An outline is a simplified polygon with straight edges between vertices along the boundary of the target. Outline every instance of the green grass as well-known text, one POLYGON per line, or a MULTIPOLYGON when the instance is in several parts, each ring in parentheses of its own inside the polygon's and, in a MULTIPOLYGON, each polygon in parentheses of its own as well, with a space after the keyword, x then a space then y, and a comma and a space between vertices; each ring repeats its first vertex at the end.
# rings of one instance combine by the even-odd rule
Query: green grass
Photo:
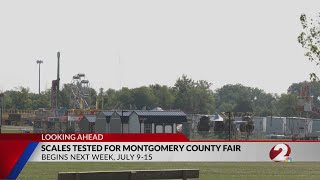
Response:
POLYGON ((286 180, 295 179, 299 180, 303 179, 316 180, 320 179, 320 163, 277 163, 234 163, 158 163, 160 162, 140 163, 131 162, 123 163, 97 163, 99 162, 92 163, 88 162, 84 163, 77 162, 61 163, 46 163, 43 162, 39 163, 28 163, 23 170, 18 178, 19 179, 43 179, 47 180, 52 179, 57 179, 58 172, 69 172, 92 171, 101 171, 124 170, 137 170, 160 169, 200 169, 200 179, 208 180, 215 179, 220 179, 225 180, 225 179, 248 180, 262 179, 266 180, 273 179, 271 180, 277 179, 286 180))

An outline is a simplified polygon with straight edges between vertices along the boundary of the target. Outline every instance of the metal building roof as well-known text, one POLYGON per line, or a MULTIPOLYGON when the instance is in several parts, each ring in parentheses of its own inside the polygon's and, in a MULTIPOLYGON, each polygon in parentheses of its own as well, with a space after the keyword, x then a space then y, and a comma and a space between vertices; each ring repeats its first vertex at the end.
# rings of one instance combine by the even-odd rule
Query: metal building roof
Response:
POLYGON ((129 111, 115 111, 121 116, 130 116, 130 114, 134 111, 131 110, 129 111))
POLYGON ((85 118, 90 122, 96 122, 96 117, 93 115, 85 115, 84 118, 85 118))
POLYGON ((102 111, 102 113, 106 116, 112 116, 112 114, 116 111, 102 111))
POLYGON ((186 115, 183 111, 177 110, 164 110, 160 111, 156 110, 121 110, 117 110, 115 111, 102 111, 102 112, 105 116, 110 117, 116 112, 117 113, 121 116, 127 117, 131 115, 132 112, 136 112, 138 116, 186 116, 186 115))
POLYGON ((156 111, 150 110, 152 111, 148 110, 135 110, 135 111, 138 115, 139 116, 186 116, 186 114, 182 111, 156 111))

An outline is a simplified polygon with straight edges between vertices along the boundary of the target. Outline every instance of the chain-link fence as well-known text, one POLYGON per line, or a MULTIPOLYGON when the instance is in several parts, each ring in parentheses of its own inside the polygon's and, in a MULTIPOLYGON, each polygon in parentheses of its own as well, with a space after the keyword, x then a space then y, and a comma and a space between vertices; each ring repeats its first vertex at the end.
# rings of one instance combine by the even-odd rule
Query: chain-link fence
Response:
POLYGON ((190 139, 196 140, 199 139, 233 140, 264 139, 307 139, 318 140, 320 136, 320 119, 316 119, 297 117, 274 117, 270 116, 266 117, 253 117, 249 120, 242 117, 232 118, 229 125, 229 118, 223 118, 223 120, 214 120, 212 116, 205 115, 199 114, 194 114, 192 115, 188 115, 188 122, 182 125, 182 132, 190 139))

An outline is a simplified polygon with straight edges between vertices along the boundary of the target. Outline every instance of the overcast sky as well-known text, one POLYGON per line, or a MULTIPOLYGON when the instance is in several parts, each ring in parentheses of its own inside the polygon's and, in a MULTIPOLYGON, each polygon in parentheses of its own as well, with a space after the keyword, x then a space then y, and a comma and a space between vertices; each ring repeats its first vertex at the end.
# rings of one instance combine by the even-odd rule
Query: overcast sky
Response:
POLYGON ((19 86, 29 87, 33 92, 38 92, 38 66, 35 61, 39 59, 45 61, 41 66, 41 89, 50 88, 52 80, 56 78, 56 52, 61 51, 61 83, 68 83, 72 81, 72 76, 78 73, 85 73, 92 87, 97 90, 101 87, 119 89, 123 87, 132 88, 157 83, 163 85, 173 86, 177 78, 185 74, 195 80, 206 80, 213 83, 212 90, 219 88, 226 84, 240 83, 247 86, 260 88, 270 93, 285 93, 291 83, 309 80, 309 72, 316 72, 320 70, 304 56, 304 51, 297 41, 297 37, 302 29, 299 19, 301 13, 312 14, 319 12, 320 1, 264 0, 225 0, 217 1, 163 0, 155 1, 151 0, 77 1, 50 1, 37 0, 19 1, 9 0, 0 2, 0 90, 4 91, 19 86))

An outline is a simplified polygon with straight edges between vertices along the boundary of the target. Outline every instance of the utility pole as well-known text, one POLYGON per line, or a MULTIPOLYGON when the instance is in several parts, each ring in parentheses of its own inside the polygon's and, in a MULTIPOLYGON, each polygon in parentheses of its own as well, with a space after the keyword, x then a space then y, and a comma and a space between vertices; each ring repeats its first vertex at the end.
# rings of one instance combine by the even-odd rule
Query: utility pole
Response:
POLYGON ((36 63, 39 64, 39 95, 40 93, 40 65, 44 62, 41 60, 37 60, 36 63))
MULTIPOLYGON (((59 83, 60 80, 60 52, 57 52, 57 61, 58 59, 57 68, 57 79, 59 83)), ((59 88, 59 87, 58 86, 58 88, 59 88)))
POLYGON ((57 61, 58 59, 57 66, 57 92, 56 99, 57 97, 56 102, 57 107, 59 107, 58 96, 59 98, 59 90, 60 86, 59 88, 60 84, 60 52, 57 52, 57 61))

